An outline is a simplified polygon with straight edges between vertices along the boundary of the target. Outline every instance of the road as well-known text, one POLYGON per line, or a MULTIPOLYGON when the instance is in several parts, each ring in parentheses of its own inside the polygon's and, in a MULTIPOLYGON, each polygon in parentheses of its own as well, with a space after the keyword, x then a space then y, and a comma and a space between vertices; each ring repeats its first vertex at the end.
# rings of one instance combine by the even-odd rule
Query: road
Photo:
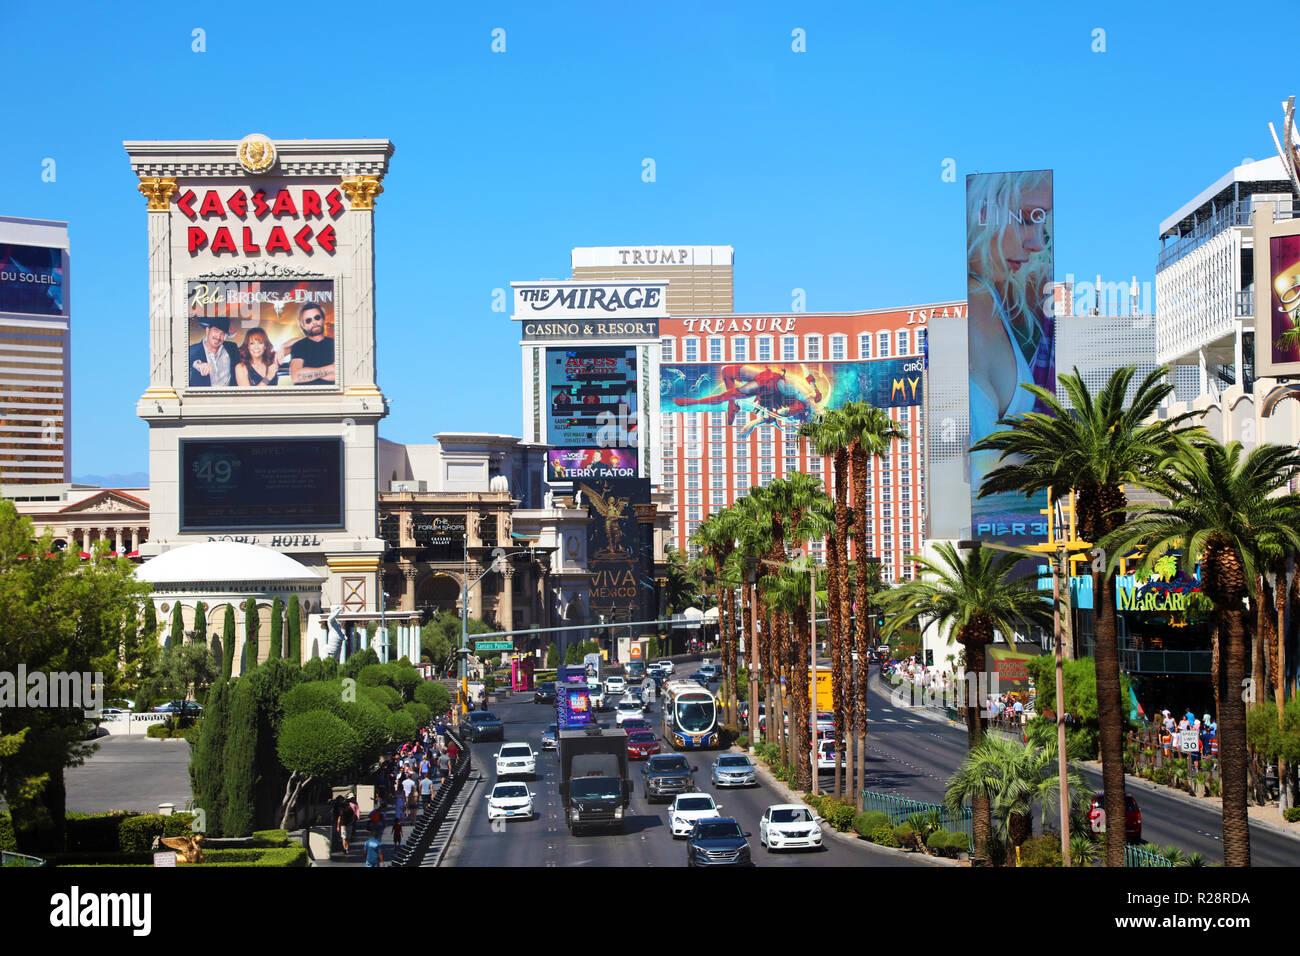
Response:
MULTIPOLYGON (((943 788, 967 751, 966 728, 940 723, 918 715, 907 707, 894 706, 887 696, 877 693, 873 685, 869 703, 868 761, 866 771, 866 788, 929 802, 942 802, 943 788)), ((1223 863, 1221 814, 1215 806, 1198 807, 1159 793, 1144 789, 1131 791, 1141 808, 1144 840, 1151 843, 1179 846, 1187 852, 1201 852, 1209 862, 1223 863)), ((1300 841, 1252 825, 1251 832, 1252 865, 1260 866, 1296 866, 1300 861, 1300 841)), ((1101 785, 1100 773, 1084 767, 1085 780, 1098 789, 1101 785)), ((1035 819, 1035 832, 1041 832, 1041 820, 1035 819)))
MULTIPOLYGON (((488 822, 485 798, 495 781, 494 756, 501 744, 486 742, 472 745, 475 770, 482 776, 443 865, 460 866, 634 866, 673 867, 686 865, 686 842, 672 839, 666 823, 667 804, 646 804, 640 793, 640 761, 629 765, 635 788, 623 834, 606 833, 572 836, 567 830, 557 791, 557 757, 552 750, 538 755, 538 781, 531 783, 537 815, 533 821, 488 822)), ((935 866, 927 857, 889 852, 864 843, 844 844, 829 836, 822 852, 771 853, 758 846, 758 820, 767 806, 785 801, 766 783, 755 788, 713 790, 709 771, 717 751, 685 752, 696 771, 697 785, 721 804, 723 815, 736 817, 750 837, 751 851, 757 866, 935 866)), ((504 722, 506 742, 525 741, 539 751, 541 731, 555 719, 554 707, 534 704, 531 695, 518 695, 489 707, 504 722)), ((658 703, 648 715, 653 722, 659 717, 658 703)))

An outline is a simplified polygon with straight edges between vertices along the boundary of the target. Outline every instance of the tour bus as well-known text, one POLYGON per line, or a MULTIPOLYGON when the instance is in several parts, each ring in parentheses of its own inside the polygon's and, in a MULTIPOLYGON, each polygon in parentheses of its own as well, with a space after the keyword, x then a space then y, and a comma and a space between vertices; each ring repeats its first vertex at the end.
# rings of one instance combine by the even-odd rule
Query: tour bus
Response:
POLYGON ((697 682, 688 680, 674 680, 664 684, 662 704, 664 739, 676 749, 699 749, 716 747, 719 743, 719 734, 717 722, 717 700, 714 694, 697 682))

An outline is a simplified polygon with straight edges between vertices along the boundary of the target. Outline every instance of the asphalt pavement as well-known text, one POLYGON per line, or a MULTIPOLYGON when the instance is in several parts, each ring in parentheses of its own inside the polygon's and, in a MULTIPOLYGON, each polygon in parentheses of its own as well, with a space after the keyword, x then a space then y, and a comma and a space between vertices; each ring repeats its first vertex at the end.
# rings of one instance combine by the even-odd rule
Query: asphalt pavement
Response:
MULTIPOLYGON (((538 754, 538 780, 530 782, 536 813, 534 820, 487 821, 486 797, 495 781, 494 756, 501 744, 495 742, 473 743, 475 789, 443 864, 447 866, 629 866, 674 867, 686 865, 686 841, 672 838, 667 825, 667 803, 648 804, 640 794, 640 761, 633 761, 628 769, 634 788, 623 833, 606 832, 572 836, 567 829, 557 787, 557 760, 554 750, 538 754)), ((769 852, 758 845, 758 821, 766 807, 786 801, 767 783, 750 788, 714 789, 710 777, 712 762, 721 751, 681 751, 696 768, 695 779, 700 790, 712 794, 726 816, 736 817, 750 837, 751 853, 757 866, 933 866, 929 858, 890 852, 863 842, 843 842, 828 836, 822 851, 769 852)), ((506 742, 528 742, 540 752, 540 734, 555 718, 553 705, 533 704, 531 694, 519 694, 488 706, 504 722, 506 742)), ((654 723, 661 717, 657 701, 647 716, 654 723)), ((601 715, 612 723, 613 713, 601 715)))

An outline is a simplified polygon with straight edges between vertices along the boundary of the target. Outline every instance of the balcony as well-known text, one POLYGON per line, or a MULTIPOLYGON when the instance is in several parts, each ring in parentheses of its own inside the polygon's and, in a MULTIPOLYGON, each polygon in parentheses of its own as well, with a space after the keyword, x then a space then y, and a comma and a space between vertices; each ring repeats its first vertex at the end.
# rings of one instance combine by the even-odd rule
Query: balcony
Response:
MULTIPOLYGON (((1226 205, 1210 218, 1200 223, 1189 233, 1163 245, 1157 259, 1157 272, 1165 269, 1226 229, 1234 227, 1251 227, 1254 208, 1265 203, 1258 203, 1249 197, 1226 205)), ((1290 208, 1274 209, 1274 220, 1289 219, 1296 215, 1296 211, 1290 208)))

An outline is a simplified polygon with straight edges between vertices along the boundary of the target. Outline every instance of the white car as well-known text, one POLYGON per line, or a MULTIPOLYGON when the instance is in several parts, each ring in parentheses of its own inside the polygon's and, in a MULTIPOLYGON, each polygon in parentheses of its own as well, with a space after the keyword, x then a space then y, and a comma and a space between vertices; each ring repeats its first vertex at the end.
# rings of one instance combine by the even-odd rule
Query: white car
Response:
POLYGON ((835 749, 835 741, 832 739, 825 739, 818 742, 817 761, 817 766, 819 770, 833 770, 835 767, 836 756, 835 749))
POLYGON ((711 795, 697 792, 677 795, 668 809, 668 819, 671 832, 674 838, 690 836, 694 825, 697 820, 709 818, 719 818, 722 806, 715 803, 711 795))
POLYGON ((488 820, 516 818, 532 819, 534 815, 533 794, 524 784, 515 782, 509 783, 497 783, 486 798, 488 802, 488 820))
POLYGON ((725 753, 718 756, 713 763, 711 775, 714 787, 731 786, 744 786, 757 785, 756 768, 748 756, 741 754, 725 753))
POLYGON ((503 745, 496 755, 496 773, 499 780, 511 776, 526 776, 532 779, 536 779, 536 759, 530 745, 526 743, 512 743, 503 745))
POLYGON ((799 804, 779 804, 767 807, 759 821, 759 843, 770 851, 778 849, 807 848, 820 848, 822 844, 822 833, 818 820, 807 807, 799 804))
POLYGON ((597 710, 605 709, 606 701, 605 691, 603 685, 597 680, 588 680, 589 698, 592 707, 597 710))
POLYGON ((644 712, 643 705, 638 701, 624 698, 619 700, 614 706, 616 726, 622 726, 624 720, 628 718, 640 718, 644 717, 644 712))
POLYGON ((671 660, 665 659, 655 662, 651 666, 655 667, 659 670, 666 676, 670 676, 674 671, 674 664, 671 660))
POLYGON ((612 676, 606 679, 605 686, 606 691, 610 696, 621 694, 625 692, 627 684, 625 678, 620 676, 612 676))

